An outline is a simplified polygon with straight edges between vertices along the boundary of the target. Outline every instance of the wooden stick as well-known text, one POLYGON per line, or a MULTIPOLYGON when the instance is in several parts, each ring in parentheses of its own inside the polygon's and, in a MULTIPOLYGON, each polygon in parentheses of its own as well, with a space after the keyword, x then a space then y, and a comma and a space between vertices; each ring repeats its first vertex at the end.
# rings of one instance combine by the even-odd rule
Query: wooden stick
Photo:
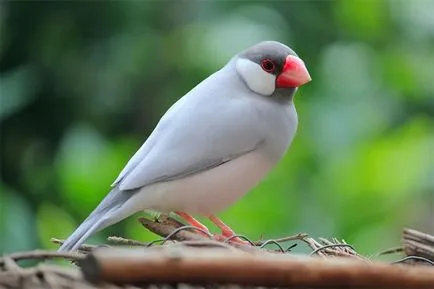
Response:
POLYGON ((5 258, 9 258, 15 261, 23 260, 28 259, 44 259, 61 258, 73 260, 77 260, 83 257, 83 255, 75 252, 57 252, 41 250, 33 250, 35 251, 19 252, 10 254, 0 258, 0 264, 1 266, 4 262, 5 258))
POLYGON ((148 243, 146 243, 139 241, 125 238, 116 236, 110 236, 106 239, 110 242, 118 245, 137 246, 145 247, 148 246, 148 243))
MULTIPOLYGON (((138 218, 138 220, 145 228, 158 235, 163 237, 167 237, 177 229, 181 228, 185 225, 170 217, 166 216, 162 216, 158 222, 147 219, 143 217, 138 218)), ((202 236, 198 231, 186 230, 182 230, 175 234, 171 239, 172 240, 180 241, 191 240, 209 240, 209 238, 202 234, 202 236)))
POLYGON ((434 268, 422 266, 393 265, 382 263, 370 263, 348 258, 331 258, 327 259, 316 257, 297 256, 285 254, 252 254, 241 251, 237 252, 230 252, 220 249, 204 249, 175 246, 166 246, 143 249, 136 249, 126 250, 101 248, 90 254, 80 262, 85 277, 88 281, 95 282, 105 281, 109 282, 134 284, 165 283, 184 283, 199 284, 216 283, 262 286, 307 288, 351 288, 395 288, 434 288, 434 268))
POLYGON ((407 256, 417 256, 421 257, 426 258, 434 262, 434 236, 411 229, 404 229, 403 236, 404 250, 407 256))
MULTIPOLYGON (((80 252, 85 253, 89 252, 98 247, 98 246, 95 245, 83 244, 82 245, 81 244, 77 250, 80 252)), ((63 244, 65 240, 62 239, 52 238, 51 237, 50 241, 55 244, 61 245, 63 244)), ((107 245, 103 245, 108 247, 110 247, 107 245)))

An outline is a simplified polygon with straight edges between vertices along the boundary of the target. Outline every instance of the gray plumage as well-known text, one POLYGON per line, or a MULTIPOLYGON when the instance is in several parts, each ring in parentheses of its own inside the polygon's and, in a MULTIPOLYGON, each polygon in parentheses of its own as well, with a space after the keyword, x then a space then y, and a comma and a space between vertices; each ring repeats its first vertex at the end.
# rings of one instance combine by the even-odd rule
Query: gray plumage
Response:
MULTIPOLYGON (((253 155, 263 157, 266 161, 257 165, 265 171, 269 170, 282 156, 294 137, 297 125, 297 116, 292 98, 297 88, 276 89, 271 95, 264 96, 251 90, 236 67, 239 57, 249 57, 249 49, 232 58, 221 70, 208 77, 175 103, 163 116, 150 136, 130 160, 112 185, 112 189, 106 197, 58 250, 63 251, 76 249, 92 234, 131 215, 140 210, 150 209, 165 210, 183 209, 205 213, 213 213, 227 205, 223 200, 221 205, 215 200, 216 205, 204 204, 208 198, 205 192, 193 192, 191 196, 185 188, 190 188, 184 180, 193 180, 191 176, 202 176, 204 172, 222 172, 214 168, 228 166, 235 160, 248 159, 253 155), (175 192, 179 186, 181 192, 175 192)), ((287 47, 277 42, 264 42, 252 48, 251 54, 255 60, 257 52, 269 54, 279 50, 279 57, 296 54, 287 47)), ((254 182, 239 187, 238 182, 243 182, 242 178, 238 180, 228 180, 228 187, 221 187, 221 195, 230 192, 242 195, 246 192, 238 192, 240 187, 247 188, 254 186, 254 182)), ((232 200, 236 197, 222 195, 222 199, 232 200)), ((213 196, 209 195, 209 200, 213 200, 213 196)))

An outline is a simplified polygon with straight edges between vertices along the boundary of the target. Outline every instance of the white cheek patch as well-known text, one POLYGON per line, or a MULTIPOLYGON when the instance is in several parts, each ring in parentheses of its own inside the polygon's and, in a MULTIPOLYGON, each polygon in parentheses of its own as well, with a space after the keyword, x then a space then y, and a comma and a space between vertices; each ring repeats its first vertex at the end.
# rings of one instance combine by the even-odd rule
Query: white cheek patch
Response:
POLYGON ((275 91, 275 86, 276 76, 272 74, 266 72, 257 64, 247 59, 239 58, 236 62, 236 68, 238 72, 243 79, 251 90, 259 94, 264 95, 270 95, 275 91))

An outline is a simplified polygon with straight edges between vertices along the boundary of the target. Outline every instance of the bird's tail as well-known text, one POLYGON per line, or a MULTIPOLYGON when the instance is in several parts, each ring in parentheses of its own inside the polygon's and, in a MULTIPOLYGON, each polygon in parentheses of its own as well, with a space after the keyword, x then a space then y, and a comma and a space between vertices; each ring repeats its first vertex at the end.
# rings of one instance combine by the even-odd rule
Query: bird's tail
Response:
POLYGON ((87 239, 94 233, 104 228, 101 221, 99 221, 95 218, 90 218, 82 223, 65 241, 62 245, 58 250, 60 252, 65 251, 69 251, 73 250, 78 249, 83 242, 87 239))
POLYGON ((79 248, 81 244, 87 240, 91 235, 103 229, 108 226, 117 222, 123 219, 129 215, 124 212, 119 208, 130 198, 133 193, 121 191, 116 188, 114 188, 76 230, 69 236, 58 250, 59 252, 64 251, 71 251, 79 248))

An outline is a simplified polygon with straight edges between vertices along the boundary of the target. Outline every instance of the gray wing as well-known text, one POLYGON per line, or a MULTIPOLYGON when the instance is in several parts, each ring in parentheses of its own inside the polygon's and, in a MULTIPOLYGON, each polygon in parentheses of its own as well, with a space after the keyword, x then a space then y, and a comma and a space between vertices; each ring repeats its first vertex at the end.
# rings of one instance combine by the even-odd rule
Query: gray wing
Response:
POLYGON ((113 185, 123 190, 133 190, 157 182, 172 180, 200 172, 219 165, 254 150, 261 144, 262 140, 258 122, 258 115, 256 109, 244 98, 236 98, 215 95, 201 96, 196 94, 186 96, 178 101, 163 117, 149 138, 129 162, 113 185))

